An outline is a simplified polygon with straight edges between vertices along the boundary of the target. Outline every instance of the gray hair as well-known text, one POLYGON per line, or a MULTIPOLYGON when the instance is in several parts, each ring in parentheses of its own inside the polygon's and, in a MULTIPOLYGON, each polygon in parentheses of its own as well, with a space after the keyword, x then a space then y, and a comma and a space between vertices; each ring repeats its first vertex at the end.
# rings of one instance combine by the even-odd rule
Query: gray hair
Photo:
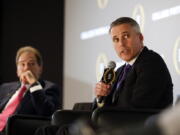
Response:
POLYGON ((109 34, 111 31, 112 27, 123 24, 128 24, 135 28, 137 32, 141 33, 140 27, 138 23, 133 19, 129 17, 121 17, 117 19, 110 24, 109 34))

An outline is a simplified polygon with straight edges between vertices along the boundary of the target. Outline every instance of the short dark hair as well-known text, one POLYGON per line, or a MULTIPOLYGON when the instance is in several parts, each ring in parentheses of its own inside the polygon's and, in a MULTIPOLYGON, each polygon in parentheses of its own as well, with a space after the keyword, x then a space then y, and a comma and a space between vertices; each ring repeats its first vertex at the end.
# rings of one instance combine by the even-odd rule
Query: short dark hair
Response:
POLYGON ((137 32, 140 32, 141 33, 140 27, 138 23, 133 19, 129 17, 121 17, 117 19, 110 24, 109 33, 111 32, 112 27, 123 24, 129 24, 133 27, 136 28, 137 32))
POLYGON ((26 46, 19 48, 16 55, 16 64, 18 64, 19 57, 20 57, 22 53, 26 52, 30 52, 34 53, 35 56, 37 60, 37 62, 41 67, 43 64, 42 55, 41 54, 37 49, 31 46, 26 46))

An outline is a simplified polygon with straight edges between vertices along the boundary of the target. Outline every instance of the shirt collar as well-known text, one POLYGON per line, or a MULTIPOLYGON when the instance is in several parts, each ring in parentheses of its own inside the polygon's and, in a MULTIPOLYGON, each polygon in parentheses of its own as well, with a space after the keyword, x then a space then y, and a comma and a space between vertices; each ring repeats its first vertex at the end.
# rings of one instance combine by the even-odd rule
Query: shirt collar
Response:
POLYGON ((29 84, 25 84, 21 83, 21 87, 25 85, 28 90, 30 87, 30 85, 29 84))

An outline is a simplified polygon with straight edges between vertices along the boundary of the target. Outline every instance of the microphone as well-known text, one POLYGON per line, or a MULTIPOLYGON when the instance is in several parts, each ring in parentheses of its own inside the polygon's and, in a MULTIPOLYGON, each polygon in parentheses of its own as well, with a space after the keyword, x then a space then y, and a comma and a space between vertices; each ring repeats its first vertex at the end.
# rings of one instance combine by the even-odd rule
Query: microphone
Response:
MULTIPOLYGON (((110 61, 107 65, 107 66, 104 70, 103 77, 102 75, 101 82, 102 82, 106 84, 112 84, 114 82, 115 78, 115 74, 114 70, 116 66, 116 63, 114 61, 110 61)), ((98 106, 103 106, 104 104, 104 102, 105 96, 98 96, 97 99, 98 106)))

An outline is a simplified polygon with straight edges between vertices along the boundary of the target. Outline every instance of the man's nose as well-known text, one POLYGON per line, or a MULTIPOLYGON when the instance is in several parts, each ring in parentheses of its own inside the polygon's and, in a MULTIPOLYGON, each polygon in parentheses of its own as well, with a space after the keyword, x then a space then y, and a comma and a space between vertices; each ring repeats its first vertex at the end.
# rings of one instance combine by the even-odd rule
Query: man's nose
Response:
POLYGON ((26 70, 30 69, 30 64, 26 63, 24 67, 24 70, 26 70))

